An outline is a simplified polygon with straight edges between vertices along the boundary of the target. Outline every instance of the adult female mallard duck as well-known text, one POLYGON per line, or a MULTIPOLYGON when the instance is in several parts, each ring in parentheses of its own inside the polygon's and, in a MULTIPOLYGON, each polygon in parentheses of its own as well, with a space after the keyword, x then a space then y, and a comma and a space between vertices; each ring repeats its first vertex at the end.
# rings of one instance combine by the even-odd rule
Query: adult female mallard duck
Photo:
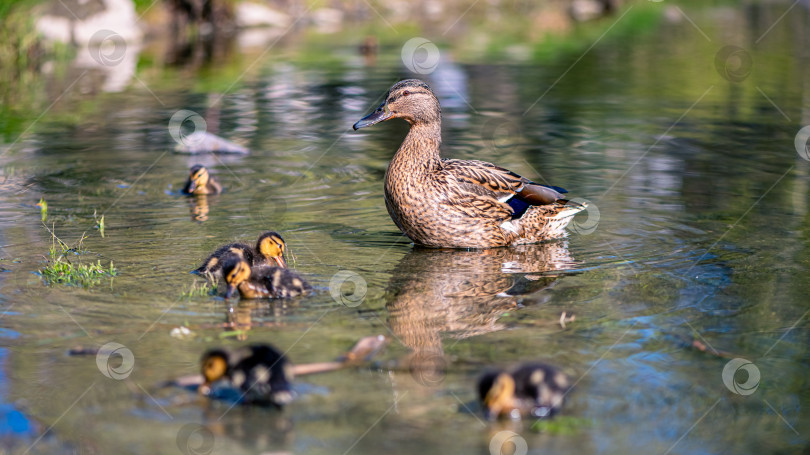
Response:
POLYGON ((478 393, 484 409, 485 416, 489 419, 504 417, 518 420, 523 416, 529 416, 539 418, 551 416, 561 408, 563 400, 570 387, 570 382, 567 376, 553 367, 545 364, 537 363, 526 363, 518 366, 508 371, 490 371, 483 374, 478 382, 478 393))
POLYGON ((197 195, 220 194, 222 191, 222 187, 214 178, 210 176, 207 169, 201 165, 196 165, 191 168, 189 177, 182 191, 185 195, 197 195))
POLYGON ((409 79, 394 84, 376 110, 353 125, 355 130, 394 118, 402 118, 410 124, 410 130, 389 165, 385 175, 385 203, 396 226, 416 243, 432 247, 485 248, 527 243, 533 243, 565 236, 564 229, 574 215, 586 206, 570 202, 562 197, 563 188, 537 184, 515 173, 487 162, 472 160, 440 159, 441 129, 441 111, 438 99, 424 81, 409 79))
POLYGON ((219 247, 213 254, 209 256, 199 268, 195 269, 192 273, 203 274, 210 273, 216 277, 221 271, 223 262, 226 256, 235 255, 242 258, 251 266, 255 266, 263 264, 266 262, 273 261, 280 267, 285 268, 287 264, 284 256, 286 252, 286 244, 282 237, 277 232, 271 231, 266 231, 259 236, 255 247, 242 243, 232 243, 219 247))
POLYGON ((262 265, 251 268, 245 259, 236 255, 228 255, 224 260, 222 267, 223 276, 227 284, 226 298, 230 298, 237 290, 242 298, 287 298, 299 296, 311 290, 311 286, 295 272, 289 269, 275 266, 262 265))

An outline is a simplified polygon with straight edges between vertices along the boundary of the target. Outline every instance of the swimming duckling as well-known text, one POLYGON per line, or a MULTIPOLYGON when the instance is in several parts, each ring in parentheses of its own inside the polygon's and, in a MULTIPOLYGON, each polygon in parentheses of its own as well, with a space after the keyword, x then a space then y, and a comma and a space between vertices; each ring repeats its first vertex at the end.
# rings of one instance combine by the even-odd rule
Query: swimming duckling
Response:
POLYGON ((223 276, 227 284, 225 298, 229 298, 238 290, 242 298, 286 298, 299 296, 311 290, 311 286, 295 272, 286 268, 264 265, 251 268, 246 260, 235 255, 230 255, 225 258, 222 268, 223 276))
POLYGON ((552 366, 539 363, 525 363, 509 371, 488 371, 478 380, 478 388, 479 398, 483 405, 485 417, 489 419, 495 419, 499 417, 508 417, 514 420, 518 420, 523 416, 529 416, 537 418, 548 417, 560 410, 563 400, 570 387, 570 382, 567 376, 552 366))
POLYGON ((222 192, 222 187, 214 178, 210 176, 207 169, 201 165, 195 165, 190 170, 189 178, 182 192, 187 195, 195 195, 218 194, 222 192))
POLYGON ((291 386, 294 375, 292 365, 284 355, 272 346, 267 344, 254 344, 236 349, 214 348, 205 352, 201 360, 201 367, 204 383, 199 389, 200 393, 209 395, 219 390, 236 389, 240 394, 239 401, 246 403, 272 405, 280 407, 291 402, 294 396, 291 386), (221 388, 212 386, 224 380, 221 388))
POLYGON ((255 266, 263 264, 272 260, 280 267, 285 268, 287 264, 284 256, 286 252, 286 244, 278 232, 268 231, 261 234, 258 239, 255 248, 243 243, 232 243, 220 247, 210 256, 205 261, 201 266, 192 272, 203 275, 210 273, 215 276, 219 276, 225 257, 232 254, 241 257, 251 266, 255 266))
POLYGON ((268 344, 253 344, 235 349, 215 348, 207 350, 201 358, 201 367, 202 377, 188 376, 169 381, 165 384, 185 387, 196 386, 199 393, 204 395, 227 396, 238 393, 237 401, 247 404, 268 404, 280 407, 290 402, 295 396, 291 384, 294 377, 329 372, 370 361, 389 341, 385 336, 378 335, 363 337, 346 353, 333 361, 294 365, 278 349, 268 344))

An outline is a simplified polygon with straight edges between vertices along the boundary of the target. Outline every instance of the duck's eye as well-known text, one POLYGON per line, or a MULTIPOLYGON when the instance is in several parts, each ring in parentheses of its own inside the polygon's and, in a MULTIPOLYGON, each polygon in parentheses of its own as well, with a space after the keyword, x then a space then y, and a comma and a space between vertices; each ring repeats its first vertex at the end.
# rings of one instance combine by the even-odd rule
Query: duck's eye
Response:
POLYGON ((407 96, 411 93, 410 92, 406 90, 402 92, 402 96, 407 96))

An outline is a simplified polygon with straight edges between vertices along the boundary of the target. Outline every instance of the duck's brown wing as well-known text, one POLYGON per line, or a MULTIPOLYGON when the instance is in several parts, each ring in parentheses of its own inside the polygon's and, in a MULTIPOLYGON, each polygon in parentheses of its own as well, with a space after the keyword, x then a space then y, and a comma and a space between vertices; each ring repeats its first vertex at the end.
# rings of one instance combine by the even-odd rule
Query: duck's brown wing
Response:
POLYGON ((565 191, 561 188, 537 184, 513 172, 490 163, 476 160, 464 160, 448 159, 442 161, 442 172, 455 179, 465 190, 480 196, 488 195, 500 202, 508 202, 513 196, 530 205, 544 205, 567 202, 562 195, 565 191))

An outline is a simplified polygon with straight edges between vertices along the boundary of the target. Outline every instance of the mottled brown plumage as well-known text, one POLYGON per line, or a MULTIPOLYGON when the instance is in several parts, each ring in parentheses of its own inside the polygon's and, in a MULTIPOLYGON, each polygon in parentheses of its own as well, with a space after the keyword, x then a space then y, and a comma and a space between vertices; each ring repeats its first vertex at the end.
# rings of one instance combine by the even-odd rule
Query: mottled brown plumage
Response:
POLYGON ((571 203, 562 197, 563 189, 537 184, 508 170, 486 162, 474 160, 441 159, 439 152, 441 141, 441 111, 438 99, 424 82, 414 79, 399 81, 391 88, 382 104, 373 112, 356 123, 354 130, 394 118, 404 118, 410 125, 410 130, 390 163, 385 175, 385 196, 386 206, 395 224, 417 244, 436 247, 471 248, 484 248, 536 242, 565 236, 564 228, 575 214, 584 209, 584 205, 571 203))

